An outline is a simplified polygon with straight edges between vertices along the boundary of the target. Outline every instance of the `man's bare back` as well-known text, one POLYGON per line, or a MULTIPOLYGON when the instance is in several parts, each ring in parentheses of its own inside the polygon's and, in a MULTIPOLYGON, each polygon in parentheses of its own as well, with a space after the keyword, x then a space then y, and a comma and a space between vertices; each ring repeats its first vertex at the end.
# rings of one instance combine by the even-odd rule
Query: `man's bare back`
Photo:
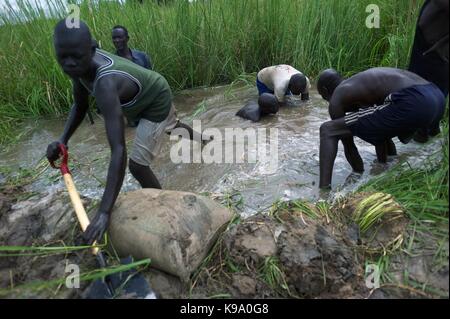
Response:
POLYGON ((429 82, 417 75, 409 71, 392 68, 373 68, 357 74, 343 81, 336 89, 330 102, 330 106, 338 107, 340 106, 346 111, 353 111, 358 108, 382 104, 387 96, 392 93, 400 90, 404 88, 416 85, 428 84, 429 82))

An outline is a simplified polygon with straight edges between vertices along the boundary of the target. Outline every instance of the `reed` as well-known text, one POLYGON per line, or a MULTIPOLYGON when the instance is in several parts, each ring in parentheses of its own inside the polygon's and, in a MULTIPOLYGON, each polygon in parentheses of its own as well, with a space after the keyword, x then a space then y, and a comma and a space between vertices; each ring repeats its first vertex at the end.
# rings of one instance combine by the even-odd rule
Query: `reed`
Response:
MULTIPOLYGON (((377 2, 381 11, 381 29, 369 29, 364 25, 367 17, 366 6, 374 1, 367 0, 204 0, 191 3, 185 0, 168 1, 166 5, 158 5, 158 1, 145 1, 142 5, 135 1, 122 2, 101 0, 95 1, 81 0, 81 17, 90 27, 93 34, 103 49, 114 51, 110 36, 111 28, 117 24, 125 25, 129 30, 131 38, 130 46, 151 54, 156 70, 166 77, 174 91, 194 87, 230 83, 244 73, 253 73, 268 65, 283 63, 294 65, 313 79, 324 68, 333 67, 347 75, 372 67, 382 65, 406 67, 420 1, 414 5, 407 1, 381 0, 377 2)), ((65 0, 47 0, 49 8, 47 14, 42 8, 37 10, 33 0, 18 0, 19 8, 0 13, 0 125, 0 143, 5 142, 17 120, 45 115, 61 115, 67 112, 72 100, 70 82, 60 69, 55 60, 52 39, 53 28, 57 21, 67 15, 65 0)), ((4 0, 7 7, 10 0, 4 0)))

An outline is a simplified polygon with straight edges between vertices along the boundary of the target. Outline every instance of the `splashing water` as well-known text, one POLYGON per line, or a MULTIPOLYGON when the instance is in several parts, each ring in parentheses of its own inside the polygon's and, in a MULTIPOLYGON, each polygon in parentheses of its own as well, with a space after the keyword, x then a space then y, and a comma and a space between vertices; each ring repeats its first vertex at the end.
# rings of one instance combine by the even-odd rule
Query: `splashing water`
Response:
MULTIPOLYGON (((362 175, 352 173, 350 165, 346 162, 341 144, 334 167, 332 191, 322 191, 318 190, 319 168, 319 126, 329 119, 327 104, 315 91, 311 92, 309 102, 304 102, 292 97, 287 106, 281 108, 277 115, 264 118, 259 124, 239 118, 234 114, 248 101, 257 99, 256 89, 247 87, 241 88, 219 87, 186 91, 179 94, 175 99, 179 119, 191 125, 193 120, 200 120, 203 129, 217 127, 223 134, 226 128, 259 129, 278 128, 278 162, 275 170, 269 169, 266 162, 217 164, 194 163, 188 164, 172 162, 170 155, 171 147, 176 143, 165 136, 160 153, 151 166, 165 189, 202 193, 225 194, 239 194, 242 198, 241 214, 245 217, 266 209, 276 200, 305 199, 311 200, 326 199, 349 192, 357 188, 371 177, 379 174, 388 169, 401 160, 420 162, 435 150, 440 141, 435 140, 425 145, 420 145, 413 142, 406 146, 395 140, 399 155, 391 158, 387 164, 377 164, 374 147, 358 139, 355 139, 366 169, 362 175)), ((69 142, 70 165, 78 191, 83 195, 99 199, 103 193, 110 154, 102 117, 96 117, 94 126, 85 120, 69 142)), ((3 153, 0 159, 0 166, 12 168, 35 168, 44 155, 47 145, 58 138, 63 130, 65 119, 31 121, 23 127, 31 132, 24 136, 18 145, 3 153)), ((29 187, 33 192, 54 187, 64 187, 58 171, 49 168, 29 187)), ((138 189, 139 185, 127 170, 123 185, 122 192, 138 189)), ((129 155, 133 140, 135 129, 126 127, 126 137, 129 155)), ((225 141, 224 148, 238 149, 236 141, 225 141)), ((215 140, 210 143, 222 143, 215 140)), ((236 158, 243 155, 236 153, 236 158)))

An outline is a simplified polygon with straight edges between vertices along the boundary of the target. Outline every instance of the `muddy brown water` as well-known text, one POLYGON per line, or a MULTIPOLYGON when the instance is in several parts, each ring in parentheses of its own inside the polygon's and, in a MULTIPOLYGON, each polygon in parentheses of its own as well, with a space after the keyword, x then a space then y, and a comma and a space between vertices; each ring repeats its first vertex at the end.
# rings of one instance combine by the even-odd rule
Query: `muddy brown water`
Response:
MULTIPOLYGON (((223 134, 226 128, 257 129, 278 128, 278 165, 272 170, 263 160, 252 163, 218 164, 195 163, 189 164, 172 162, 169 150, 178 142, 172 141, 166 136, 159 155, 151 166, 165 189, 195 192, 198 193, 237 194, 242 197, 241 212, 245 217, 267 209, 275 200, 305 199, 312 200, 325 199, 354 190, 373 176, 377 175, 403 160, 419 164, 427 155, 437 151, 440 140, 435 140, 425 145, 411 143, 405 146, 395 139, 399 155, 389 159, 388 163, 383 165, 376 162, 374 147, 358 139, 356 143, 364 160, 366 171, 361 175, 352 174, 350 165, 346 162, 341 145, 336 159, 331 192, 318 190, 319 168, 319 126, 329 119, 326 102, 315 91, 311 92, 311 100, 306 103, 292 97, 287 107, 280 108, 279 113, 255 123, 240 118, 234 115, 246 102, 257 99, 256 89, 251 87, 231 88, 226 86, 185 91, 175 97, 179 119, 191 125, 193 120, 201 120, 202 129, 217 128, 223 134)), ((70 141, 70 165, 78 191, 83 195, 95 198, 101 197, 108 167, 110 154, 102 118, 94 115, 95 124, 84 121, 70 141)), ((65 123, 65 119, 46 119, 28 122, 22 128, 27 132, 14 147, 1 151, 0 166, 16 169, 20 167, 34 169, 43 158, 47 145, 60 136, 65 123)), ((49 168, 29 187, 33 192, 54 187, 64 187, 58 171, 49 168)), ((121 191, 130 191, 140 187, 128 171, 121 191)), ((127 127, 126 132, 127 145, 131 146, 136 129, 127 127)), ((235 146, 236 142, 231 141, 224 145, 235 146)), ((220 143, 215 140, 211 143, 220 143)))

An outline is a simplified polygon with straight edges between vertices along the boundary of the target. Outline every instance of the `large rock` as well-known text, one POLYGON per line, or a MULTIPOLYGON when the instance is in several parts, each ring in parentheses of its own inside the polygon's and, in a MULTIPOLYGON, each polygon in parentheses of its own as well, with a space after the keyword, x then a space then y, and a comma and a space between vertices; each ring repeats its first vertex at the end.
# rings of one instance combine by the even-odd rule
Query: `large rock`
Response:
POLYGON ((190 193, 149 189, 143 189, 121 195, 116 202, 109 228, 109 232, 114 249, 121 256, 131 255, 136 259, 150 258, 152 267, 156 268, 179 277, 182 281, 187 281, 191 273, 196 270, 206 256, 221 230, 232 219, 233 213, 219 205, 211 199, 190 193))

